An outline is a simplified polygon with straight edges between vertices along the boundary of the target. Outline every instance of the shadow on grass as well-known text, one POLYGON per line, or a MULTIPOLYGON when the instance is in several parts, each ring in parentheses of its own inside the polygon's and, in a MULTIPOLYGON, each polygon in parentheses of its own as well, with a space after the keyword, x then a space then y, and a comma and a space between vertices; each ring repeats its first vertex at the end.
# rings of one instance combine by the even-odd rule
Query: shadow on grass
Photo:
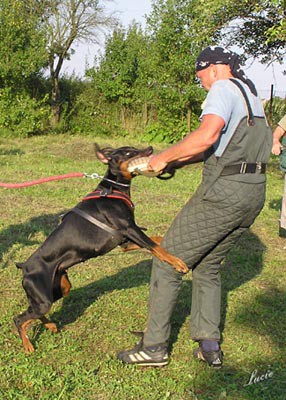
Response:
MULTIPOLYGON (((286 344, 285 330, 286 324, 285 291, 270 285, 270 287, 262 291, 258 294, 247 304, 237 310, 236 319, 240 325, 248 327, 262 335, 270 337, 273 343, 275 343, 276 349, 281 347, 281 351, 285 352, 286 344)), ((286 375, 285 377, 285 387, 286 385, 286 375)))
POLYGON ((150 282, 150 275, 151 263, 149 259, 145 261, 142 261, 135 265, 130 267, 124 268, 114 275, 108 276, 77 289, 73 289, 67 297, 63 299, 62 309, 53 313, 52 318, 53 321, 57 321, 60 327, 62 327, 75 321, 84 313, 86 309, 100 297, 106 293, 116 290, 124 290, 143 285, 150 282))
MULTIPOLYGON (((47 214, 35 217, 31 219, 25 224, 10 224, 7 228, 2 230, 0 234, 0 262, 3 261, 4 254, 8 252, 14 245, 20 245, 21 247, 30 246, 37 244, 40 245, 38 241, 33 239, 33 236, 41 232, 46 237, 57 227, 60 221, 60 217, 64 212, 57 214, 47 214)), ((3 263, 2 268, 7 267, 7 263, 3 263)), ((22 260, 15 260, 18 261, 24 261, 22 260)))
POLYGON ((2 156, 21 155, 25 154, 25 152, 20 149, 16 148, 12 149, 0 149, 0 155, 2 156))
POLYGON ((215 400, 225 398, 229 399, 260 400, 284 400, 286 391, 285 349, 286 345, 285 332, 286 311, 285 306, 285 291, 270 286, 270 287, 261 291, 254 296, 236 306, 236 310, 235 321, 239 331, 243 332, 251 330, 253 333, 251 338, 243 345, 245 354, 242 356, 240 352, 238 356, 238 364, 236 361, 237 348, 234 347, 231 362, 226 355, 224 367, 218 371, 204 366, 197 375, 194 385, 196 389, 196 400, 215 400), (273 351, 269 351, 269 348, 263 348, 261 337, 270 338, 272 343, 271 346, 273 351), (243 364, 240 363, 243 357, 243 364))
POLYGON ((250 230, 243 235, 226 258, 222 268, 222 312, 221 329, 224 330, 226 316, 228 305, 228 293, 254 278, 261 273, 263 264, 263 257, 266 247, 256 235, 250 230))

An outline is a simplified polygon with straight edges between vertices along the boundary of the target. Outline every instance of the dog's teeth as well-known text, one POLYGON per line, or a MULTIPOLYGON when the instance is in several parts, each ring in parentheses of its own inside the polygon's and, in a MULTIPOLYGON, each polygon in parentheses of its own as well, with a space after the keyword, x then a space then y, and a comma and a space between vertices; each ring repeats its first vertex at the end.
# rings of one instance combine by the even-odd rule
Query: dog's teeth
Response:
POLYGON ((144 170, 148 169, 148 165, 149 159, 148 157, 142 157, 140 158, 134 159, 129 162, 128 165, 128 171, 131 172, 135 171, 136 170, 144 170))
POLYGON ((130 161, 128 164, 128 168, 127 168, 130 173, 136 172, 139 174, 151 177, 159 175, 158 174, 158 173, 154 171, 150 171, 148 168, 148 164, 150 159, 149 157, 141 157, 130 161))

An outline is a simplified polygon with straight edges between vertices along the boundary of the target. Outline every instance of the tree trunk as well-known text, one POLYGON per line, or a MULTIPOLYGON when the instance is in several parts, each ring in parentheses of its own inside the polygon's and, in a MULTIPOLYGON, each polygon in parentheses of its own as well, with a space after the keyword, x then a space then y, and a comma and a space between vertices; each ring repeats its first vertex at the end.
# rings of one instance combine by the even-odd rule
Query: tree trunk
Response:
POLYGON ((148 106, 147 102, 144 102, 143 107, 143 123, 144 129, 145 129, 148 123, 148 106))
POLYGON ((56 69, 54 67, 54 60, 53 58, 50 62, 50 69, 51 91, 51 118, 50 122, 52 127, 55 128, 58 124, 60 120, 61 108, 60 95, 59 78, 59 74, 63 61, 64 60, 60 57, 58 61, 56 69))
POLYGON ((121 115, 121 119, 123 128, 126 129, 126 111, 125 106, 122 106, 121 115))
POLYGON ((188 107, 187 116, 187 124, 188 132, 192 131, 191 130, 191 116, 192 114, 191 107, 188 107))
POLYGON ((58 76, 57 78, 54 74, 52 75, 51 73, 51 87, 52 85, 51 92, 51 118, 50 123, 51 121, 51 125, 54 129, 58 124, 60 119, 60 103, 59 99, 60 99, 59 87, 59 83, 58 76))

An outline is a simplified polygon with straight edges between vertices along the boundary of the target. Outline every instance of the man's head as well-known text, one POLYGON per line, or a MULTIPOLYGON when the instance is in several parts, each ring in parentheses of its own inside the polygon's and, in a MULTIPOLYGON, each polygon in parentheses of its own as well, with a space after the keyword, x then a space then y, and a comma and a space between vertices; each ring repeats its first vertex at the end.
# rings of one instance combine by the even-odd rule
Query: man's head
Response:
POLYGON ((210 65, 196 72, 196 77, 200 80, 201 84, 206 90, 210 90, 211 87, 214 82, 218 80, 224 79, 228 79, 232 77, 233 77, 229 65, 223 64, 210 64, 210 65))
POLYGON ((196 71, 196 76, 200 79, 203 86, 207 90, 209 90, 211 86, 216 80, 223 79, 228 79, 232 77, 237 78, 241 80, 248 85, 251 91, 255 95, 257 95, 257 92, 253 82, 247 79, 241 66, 241 61, 238 55, 235 53, 218 46, 209 46, 202 51, 199 55, 196 61, 195 67, 196 71))

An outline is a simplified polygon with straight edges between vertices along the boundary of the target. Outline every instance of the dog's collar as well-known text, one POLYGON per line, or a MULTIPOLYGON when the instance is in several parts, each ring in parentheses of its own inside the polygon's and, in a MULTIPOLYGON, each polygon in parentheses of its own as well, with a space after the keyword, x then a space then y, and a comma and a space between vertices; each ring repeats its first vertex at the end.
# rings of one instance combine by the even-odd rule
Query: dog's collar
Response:
POLYGON ((134 204, 131 200, 128 194, 123 193, 119 191, 105 188, 103 189, 98 189, 92 192, 83 198, 82 201, 86 201, 92 199, 107 198, 111 198, 123 200, 132 210, 135 208, 134 204))

